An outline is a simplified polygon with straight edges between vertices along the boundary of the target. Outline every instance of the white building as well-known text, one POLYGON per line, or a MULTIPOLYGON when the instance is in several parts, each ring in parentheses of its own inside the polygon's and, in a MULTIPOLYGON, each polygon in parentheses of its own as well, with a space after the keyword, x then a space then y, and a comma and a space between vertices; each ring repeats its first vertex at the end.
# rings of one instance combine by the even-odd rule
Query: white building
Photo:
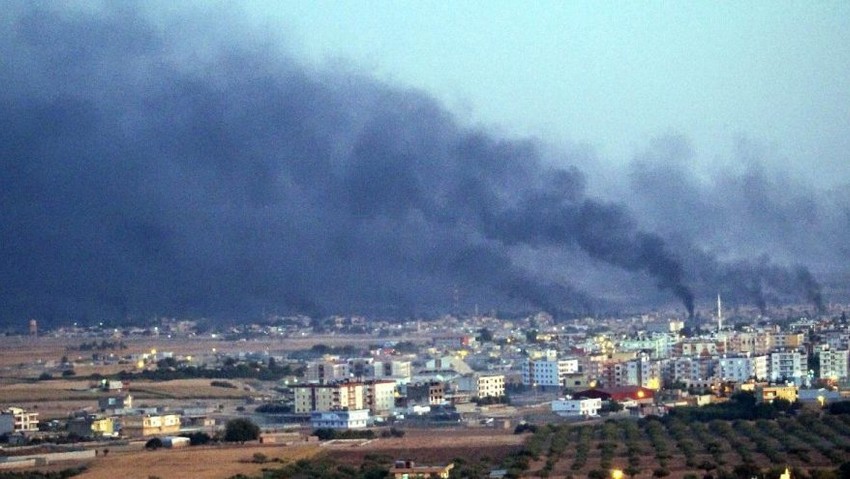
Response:
POLYGON ((315 412, 311 412, 311 428, 350 429, 365 428, 369 420, 369 410, 365 409, 357 410, 342 410, 315 412))
POLYGON ((602 404, 601 398, 576 399, 566 398, 561 398, 556 400, 552 401, 551 405, 552 411, 560 416, 569 417, 590 417, 597 416, 602 404))
POLYGON ((850 353, 846 350, 834 349, 827 345, 822 345, 819 352, 820 372, 820 378, 836 381, 841 380, 846 380, 850 375, 848 360, 850 353))
POLYGON ((522 364, 521 369, 522 381, 524 385, 537 386, 548 386, 561 387, 566 386, 567 375, 579 372, 579 360, 574 358, 572 359, 550 360, 530 360, 522 364))
POLYGON ((770 380, 774 382, 787 381, 791 381, 798 385, 802 384, 806 371, 806 363, 807 365, 806 355, 796 350, 784 351, 775 351, 770 354, 770 380))
POLYGON ((396 385, 395 381, 389 380, 374 380, 365 382, 364 394, 365 392, 365 404, 373 415, 384 415, 389 413, 395 408, 396 385))
POLYGON ((747 355, 727 357, 718 359, 718 375, 720 379, 724 381, 745 382, 750 379, 761 380, 768 379, 768 356, 764 355, 753 356, 747 355))
POLYGON ((305 382, 312 383, 324 384, 351 378, 350 368, 349 364, 338 359, 326 359, 311 361, 306 364, 305 373, 305 382))
POLYGON ((38 431, 39 420, 38 419, 39 413, 35 412, 28 412, 23 409, 15 407, 10 407, 2 414, 7 414, 11 416, 13 420, 13 430, 16 432, 20 431, 24 432, 31 431, 38 431))

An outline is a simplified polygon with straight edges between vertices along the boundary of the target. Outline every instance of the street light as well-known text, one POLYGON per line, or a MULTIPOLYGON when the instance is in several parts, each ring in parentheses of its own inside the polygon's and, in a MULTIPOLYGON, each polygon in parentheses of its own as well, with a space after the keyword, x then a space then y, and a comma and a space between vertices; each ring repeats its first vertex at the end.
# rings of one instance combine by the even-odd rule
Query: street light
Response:
POLYGON ((619 469, 615 469, 611 470, 611 478, 614 479, 622 479, 624 475, 623 471, 619 469))

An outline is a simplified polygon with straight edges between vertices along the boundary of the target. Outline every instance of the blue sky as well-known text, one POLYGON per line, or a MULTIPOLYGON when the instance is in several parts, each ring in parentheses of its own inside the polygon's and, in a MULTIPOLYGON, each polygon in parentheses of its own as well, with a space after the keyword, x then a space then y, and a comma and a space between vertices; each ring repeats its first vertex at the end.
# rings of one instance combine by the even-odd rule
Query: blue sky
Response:
POLYGON ((729 167, 734 143, 742 137, 760 144, 768 153, 765 160, 769 167, 786 168, 790 174, 833 186, 848 181, 850 135, 850 2, 549 2, 259 1, 244 5, 250 21, 278 34, 286 49, 317 66, 341 62, 395 84, 420 88, 435 96, 464 121, 483 124, 509 134, 535 136, 558 146, 587 145, 604 164, 620 167, 648 145, 651 138, 669 134, 685 135, 692 143, 700 172, 729 167))

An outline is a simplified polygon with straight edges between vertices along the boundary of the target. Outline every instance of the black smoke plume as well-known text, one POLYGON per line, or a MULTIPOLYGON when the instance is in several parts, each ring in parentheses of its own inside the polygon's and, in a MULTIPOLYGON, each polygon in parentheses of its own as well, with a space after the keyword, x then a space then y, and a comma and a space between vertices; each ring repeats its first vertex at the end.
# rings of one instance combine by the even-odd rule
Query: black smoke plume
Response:
MULTIPOLYGON (((370 312, 399 316, 449 310, 453 285, 462 285, 467 301, 502 309, 545 308, 552 311, 590 312, 603 302, 557 273, 529 267, 519 251, 544 257, 551 248, 572 252, 652 280, 659 289, 674 294, 693 315, 694 297, 688 281, 717 281, 726 263, 713 259, 703 264, 709 274, 666 241, 664 228, 646 229, 619 201, 604 201, 587 195, 584 176, 578 170, 553 166, 534 141, 502 139, 480 128, 463 126, 426 94, 385 84, 354 72, 304 66, 276 49, 234 41, 232 45, 208 42, 214 33, 157 24, 132 8, 108 7, 96 14, 17 5, 2 12, 5 28, 0 34, 0 51, 7 60, 0 65, 0 111, 5 125, 0 131, 0 284, 0 318, 8 322, 31 316, 55 321, 159 314, 240 317, 265 312, 370 312)), ((811 274, 796 274, 810 299, 819 298, 819 289, 811 274)), ((747 279, 758 289, 764 277, 747 279)))

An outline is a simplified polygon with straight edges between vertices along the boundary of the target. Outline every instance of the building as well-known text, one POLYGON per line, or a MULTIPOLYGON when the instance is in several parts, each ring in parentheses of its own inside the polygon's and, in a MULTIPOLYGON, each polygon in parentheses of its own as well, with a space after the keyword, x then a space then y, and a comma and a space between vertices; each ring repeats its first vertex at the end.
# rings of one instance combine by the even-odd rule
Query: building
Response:
POLYGON ((402 360, 390 359, 377 359, 364 367, 364 377, 371 379, 392 379, 398 382, 409 382, 411 375, 411 362, 402 360))
POLYGON ((341 409, 332 411, 317 411, 311 412, 311 427, 315 428, 348 429, 366 428, 369 420, 369 410, 365 409, 349 410, 341 409))
POLYGON ((148 415, 124 416, 122 420, 122 427, 121 432, 124 436, 133 437, 143 437, 155 435, 161 435, 179 433, 181 425, 181 417, 177 414, 164 414, 160 415, 150 414, 148 415))
POLYGON ((450 472, 454 467, 453 463, 443 466, 418 466, 412 461, 395 461, 394 465, 389 471, 390 476, 394 479, 425 479, 437 477, 443 479, 449 478, 450 472))
POLYGON ((85 415, 87 416, 74 418, 67 422, 67 429, 70 434, 75 434, 80 437, 84 437, 88 438, 95 437, 112 437, 115 433, 114 420, 110 417, 98 417, 94 415, 85 415))
POLYGON ((444 383, 437 381, 431 381, 423 383, 408 384, 406 389, 408 404, 415 403, 421 405, 429 405, 433 406, 440 405, 445 403, 445 392, 444 383))
POLYGON ((2 414, 7 414, 11 416, 13 420, 13 431, 18 432, 27 432, 38 431, 39 420, 38 419, 39 413, 35 412, 28 412, 21 408, 15 407, 10 407, 2 414))
POLYGON ((505 395, 505 376, 501 374, 483 374, 478 373, 462 377, 457 380, 458 391, 467 392, 473 397, 481 398, 492 397, 501 397, 505 395))
POLYGON ((342 409, 357 410, 366 408, 365 401, 366 397, 364 384, 359 382, 341 382, 332 384, 303 384, 294 386, 294 413, 301 414, 317 411, 328 411, 342 409))
POLYGON ((850 364, 847 363, 850 356, 850 352, 847 350, 834 349, 827 345, 822 345, 819 352, 820 374, 820 378, 833 381, 846 381, 850 375, 850 364))
POLYGON ((364 404, 373 415, 387 415, 395 408, 396 386, 396 382, 391 380, 372 380, 366 382, 364 390, 365 396, 364 404))
POLYGON ((752 356, 746 354, 744 355, 725 357, 718 359, 718 372, 717 376, 723 381, 730 381, 742 383, 752 379, 759 381, 768 379, 768 357, 765 355, 752 356))
POLYGON ((535 360, 530 360, 521 364, 521 370, 522 384, 530 386, 557 387, 567 387, 567 377, 572 374, 579 372, 579 360, 574 358, 573 359, 535 360))
POLYGON ((798 387, 791 385, 787 386, 768 386, 756 388, 755 395, 757 402, 762 402, 771 403, 776 399, 783 399, 793 403, 797 400, 798 394, 798 387))
POLYGON ((552 411, 560 416, 567 417, 593 417, 597 416, 602 406, 602 400, 599 398, 588 398, 582 399, 563 398, 552 401, 551 406, 552 411))
POLYGON ((114 411, 118 411, 126 409, 132 409, 133 405, 133 399, 131 395, 127 394, 124 395, 110 396, 98 398, 98 407, 101 411, 105 411, 109 410, 114 411))
POLYGON ((325 358, 321 360, 311 361, 306 364, 305 373, 305 381, 308 383, 315 383, 324 384, 351 378, 350 371, 350 366, 347 362, 343 362, 336 359, 325 358))
POLYGON ((802 384, 806 371, 806 363, 807 365, 806 355, 796 350, 784 350, 782 351, 775 351, 770 354, 770 381, 775 382, 792 382, 798 385, 802 384))
POLYGON ((7 434, 14 432, 14 426, 15 422, 14 417, 10 414, 0 413, 0 435, 7 434))
POLYGON ((433 341, 434 346, 439 348, 452 349, 468 348, 474 345, 476 341, 474 336, 470 335, 444 335, 446 336, 435 337, 433 341))

